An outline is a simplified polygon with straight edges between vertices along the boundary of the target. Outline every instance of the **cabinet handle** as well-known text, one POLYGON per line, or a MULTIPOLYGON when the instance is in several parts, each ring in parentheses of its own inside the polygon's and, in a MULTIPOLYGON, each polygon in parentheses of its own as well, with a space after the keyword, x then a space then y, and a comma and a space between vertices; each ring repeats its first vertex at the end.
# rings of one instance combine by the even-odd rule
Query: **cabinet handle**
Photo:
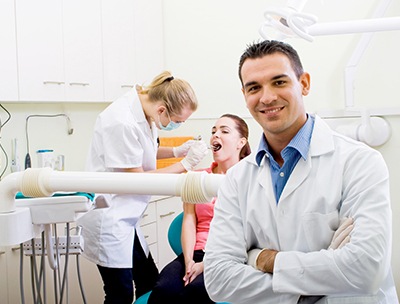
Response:
POLYGON ((57 84, 58 85, 65 84, 65 82, 57 81, 45 81, 42 83, 46 85, 47 84, 57 84))
POLYGON ((124 85, 125 84, 121 85, 121 88, 132 88, 135 86, 133 85, 128 85, 126 84, 124 85))
POLYGON ((144 235, 145 240, 146 239, 150 237, 148 235, 144 235))
POLYGON ((20 250, 20 247, 12 247, 12 251, 15 251, 20 250))
POLYGON ((175 212, 174 211, 170 211, 172 212, 168 212, 167 214, 162 214, 161 213, 160 218, 162 218, 175 214, 175 212))
POLYGON ((80 86, 87 86, 90 84, 88 83, 82 83, 76 82, 72 82, 68 84, 71 86, 75 85, 80 86))
POLYGON ((7 252, 3 251, 0 251, 0 255, 5 254, 7 252))
POLYGON ((148 216, 148 214, 143 214, 142 218, 144 218, 148 216))

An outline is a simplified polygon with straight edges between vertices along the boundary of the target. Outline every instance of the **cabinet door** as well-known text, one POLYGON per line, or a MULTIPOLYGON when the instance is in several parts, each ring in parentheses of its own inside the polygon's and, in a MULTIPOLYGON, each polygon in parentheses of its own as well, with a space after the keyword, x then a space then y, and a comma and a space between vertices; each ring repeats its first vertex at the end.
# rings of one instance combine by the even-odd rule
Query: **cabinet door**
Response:
POLYGON ((15 10, 13 1, 1 1, 0 4, 0 67, 0 101, 14 101, 18 100, 17 71, 17 60, 15 26, 15 10))
POLYGON ((111 101, 117 98, 136 84, 149 84, 154 77, 164 69, 163 41, 162 0, 102 0, 102 10, 104 65, 105 91, 105 100, 111 101))
POLYGON ((168 230, 170 225, 172 221, 177 215, 183 211, 183 207, 181 197, 170 197, 156 202, 157 214, 157 233, 158 255, 158 266, 160 271, 162 268, 176 257, 175 253, 172 250, 169 245, 168 238, 168 230))
POLYGON ((135 15, 135 1, 129 0, 102 0, 102 26, 104 69, 104 92, 106 101, 112 101, 121 96, 128 90, 132 88, 137 80, 135 80, 135 75, 137 71, 135 64, 136 53, 134 21, 135 15))
POLYGON ((0 293, 2 300, 2 301, 7 302, 8 298, 8 288, 7 271, 6 248, 4 247, 0 247, 0 273, 2 274, 0 277, 0 293))
POLYGON ((135 60, 136 73, 139 77, 138 82, 147 84, 164 69, 164 52, 163 23, 162 0, 136 0, 138 1, 133 1, 135 6, 134 8, 135 12, 134 24, 135 30, 135 43, 136 47, 135 60))
POLYGON ((20 101, 104 101, 103 83, 100 0, 88 0, 84 1, 74 0, 39 0, 35 1, 27 0, 16 0, 17 37, 20 101))
POLYGON ((101 38, 101 0, 63 0, 63 25, 64 47, 64 60, 65 72, 66 92, 65 101, 104 101, 103 84, 102 49, 101 38))
POLYGON ((65 86, 63 62, 62 3, 60 0, 16 0, 16 14, 18 57, 19 91, 19 101, 63 101, 65 94, 65 86))

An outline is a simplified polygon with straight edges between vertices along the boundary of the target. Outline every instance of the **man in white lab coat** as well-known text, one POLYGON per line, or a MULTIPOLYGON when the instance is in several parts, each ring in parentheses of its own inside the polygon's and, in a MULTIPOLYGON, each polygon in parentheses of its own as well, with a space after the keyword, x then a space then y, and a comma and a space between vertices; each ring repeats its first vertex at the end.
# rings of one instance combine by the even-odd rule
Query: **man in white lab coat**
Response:
POLYGON ((215 301, 256 304, 260 303, 398 303, 390 265, 391 261, 392 218, 390 200, 388 171, 382 156, 374 149, 332 131, 322 119, 305 111, 303 99, 310 91, 310 75, 304 71, 297 53, 290 45, 277 41, 264 41, 249 46, 240 59, 239 74, 247 106, 253 117, 264 130, 259 149, 229 170, 219 192, 206 249, 204 263, 205 284, 210 297, 215 301), (335 230, 339 227, 340 221, 346 217, 354 219, 354 226, 349 243, 337 249, 329 247, 335 230))

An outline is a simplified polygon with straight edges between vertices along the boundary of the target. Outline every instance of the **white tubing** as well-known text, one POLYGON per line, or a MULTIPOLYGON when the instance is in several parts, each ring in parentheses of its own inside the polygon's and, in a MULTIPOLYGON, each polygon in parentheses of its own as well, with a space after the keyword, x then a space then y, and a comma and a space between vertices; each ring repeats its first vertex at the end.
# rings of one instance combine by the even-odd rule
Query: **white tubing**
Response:
MULTIPOLYGON (((45 231, 46 247, 48 259, 49 264, 52 270, 53 269, 54 270, 58 268, 57 260, 55 258, 54 249, 54 245, 52 236, 52 232, 50 224, 45 224, 44 227, 45 231)), ((42 246, 42 250, 44 250, 43 247, 43 243, 42 246)))
MULTIPOLYGON (((24 171, 13 173, 5 177, 0 183, 0 213, 11 212, 15 210, 15 195, 19 190, 26 196, 38 197, 43 196, 50 196, 55 192, 84 192, 145 195, 159 195, 182 196, 182 187, 185 183, 187 176, 186 174, 133 173, 111 172, 76 172, 54 171, 50 168, 31 168, 24 171)), ((205 174, 202 172, 190 172, 191 176, 196 176, 201 180, 200 185, 194 190, 205 192, 202 194, 196 194, 195 197, 206 198, 217 196, 217 191, 225 175, 213 174, 205 174)), ((197 179, 193 184, 198 184, 197 179)))
POLYGON ((181 188, 181 196, 183 202, 196 203, 206 203, 211 201, 212 197, 207 197, 202 190, 202 185, 204 178, 209 174, 202 170, 200 177, 196 172, 189 172, 186 174, 186 178, 181 188))
POLYGON ((24 173, 20 171, 21 172, 16 172, 8 175, 0 181, 0 213, 6 213, 15 211, 15 196, 18 191, 20 191, 21 180, 24 173))
POLYGON ((379 18, 362 20, 358 20, 338 22, 328 23, 314 24, 308 28, 308 33, 312 36, 325 35, 329 35, 348 34, 370 32, 385 31, 400 30, 400 17, 387 17, 385 18, 379 18))
POLYGON ((110 172, 76 172, 54 171, 50 169, 46 175, 43 175, 39 186, 49 192, 61 191, 72 192, 85 192, 106 193, 125 194, 154 195, 165 195, 180 196, 180 187, 177 187, 185 175, 177 174, 136 173, 110 172))

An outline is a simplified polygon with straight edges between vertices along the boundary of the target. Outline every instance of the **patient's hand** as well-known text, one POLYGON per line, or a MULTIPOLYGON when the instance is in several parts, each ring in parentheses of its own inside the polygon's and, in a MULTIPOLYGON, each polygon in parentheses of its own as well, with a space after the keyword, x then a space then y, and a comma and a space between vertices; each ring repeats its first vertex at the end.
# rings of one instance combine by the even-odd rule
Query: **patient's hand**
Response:
POLYGON ((183 276, 184 286, 185 286, 192 282, 197 276, 203 272, 204 268, 204 266, 203 262, 195 263, 193 260, 190 264, 189 262, 187 266, 186 264, 186 273, 184 277, 183 276))

